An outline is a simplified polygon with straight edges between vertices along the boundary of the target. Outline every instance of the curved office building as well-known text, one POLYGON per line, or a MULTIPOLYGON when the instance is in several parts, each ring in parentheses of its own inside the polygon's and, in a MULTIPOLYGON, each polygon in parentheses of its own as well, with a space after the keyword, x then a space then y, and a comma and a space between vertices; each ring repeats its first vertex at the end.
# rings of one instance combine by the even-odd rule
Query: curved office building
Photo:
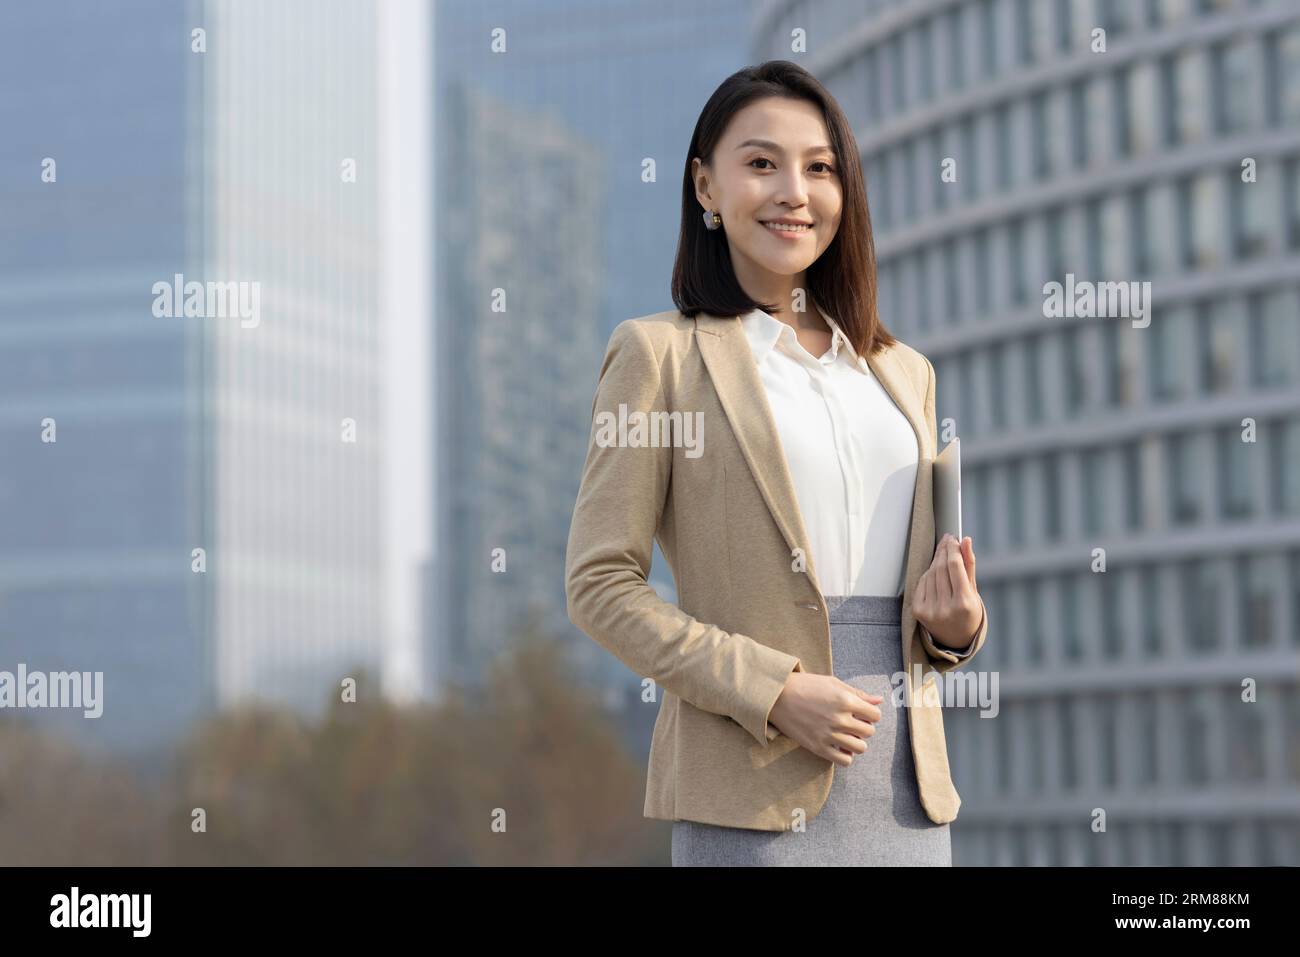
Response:
POLYGON ((965 529, 977 545, 977 577, 992 620, 989 640, 970 671, 998 679, 996 718, 953 706, 946 717, 951 759, 963 803, 953 833, 955 863, 1022 865, 1256 865, 1300 863, 1300 192, 1300 5, 1286 0, 955 0, 861 2, 773 0, 756 11, 754 60, 792 59, 820 76, 849 114, 862 155, 878 253, 881 315, 892 332, 930 357, 938 371, 940 446, 957 433, 963 440, 965 529), (1049 316, 1045 283, 1097 292, 1097 316, 1049 316))

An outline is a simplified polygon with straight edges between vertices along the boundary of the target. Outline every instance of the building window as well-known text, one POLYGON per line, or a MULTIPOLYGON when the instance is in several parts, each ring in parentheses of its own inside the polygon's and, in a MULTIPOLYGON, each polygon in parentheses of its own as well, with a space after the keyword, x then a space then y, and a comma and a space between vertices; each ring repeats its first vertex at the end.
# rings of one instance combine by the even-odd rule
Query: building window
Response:
POLYGON ((1059 740, 1059 764, 1062 774, 1062 787, 1068 791, 1078 786, 1077 774, 1078 770, 1077 750, 1075 744, 1074 698, 1067 697, 1057 701, 1059 740))
POLYGON ((868 50, 865 55, 867 81, 867 104, 870 122, 874 124, 880 122, 884 113, 881 93, 883 85, 881 76, 883 64, 883 54, 878 46, 868 50))
POLYGON ((1220 516, 1228 520, 1249 518, 1253 511, 1253 503, 1251 493, 1251 463, 1249 458, 1255 446, 1243 441, 1239 430, 1235 425, 1216 430, 1220 516))
POLYGON ((917 171, 915 140, 910 138, 902 145, 903 179, 903 192, 904 204, 903 221, 908 223, 915 222, 918 217, 917 171))
POLYGON ((1131 69, 1126 66, 1118 68, 1113 75, 1112 98, 1113 133, 1115 154, 1121 157, 1128 157, 1132 151, 1131 86, 1132 82, 1131 69))
POLYGON ((1203 392, 1211 394, 1231 391, 1235 384, 1235 372, 1241 333, 1240 301, 1234 298, 1217 300, 1211 304, 1203 302, 1196 307, 1197 329, 1196 341, 1199 355, 1200 387, 1203 392))
POLYGON ((1263 780, 1265 773, 1264 745, 1270 740, 1265 720, 1267 705, 1259 702, 1246 702, 1230 691, 1216 695, 1225 715, 1225 739, 1228 743, 1226 775, 1232 782, 1258 782, 1263 780))
POLYGON ((1028 295, 1023 237, 1023 225, 1021 219, 1013 219, 1008 224, 1008 249, 1010 276, 1010 290, 1012 303, 1017 306, 1022 305, 1027 301, 1028 295))
POLYGON ((1103 640, 1104 653, 1109 663, 1117 663, 1124 655, 1124 617, 1121 613, 1123 587, 1129 576, 1128 571, 1112 571, 1096 575, 1093 580, 1100 585, 1103 640))
POLYGON ((1162 652, 1162 637, 1161 630, 1164 619, 1161 608, 1161 594, 1160 579, 1154 566, 1143 566, 1141 573, 1141 599, 1143 651, 1147 657, 1156 657, 1162 652))
POLYGON ((1248 312, 1252 383, 1258 387, 1267 389, 1281 386, 1300 380, 1300 328, 1297 324, 1295 294, 1292 290, 1282 288, 1265 296, 1261 294, 1252 295, 1248 301, 1248 312))
POLYGON ((1208 740, 1210 732, 1210 721, 1202 710, 1200 697, 1190 692, 1179 691, 1177 697, 1182 713, 1181 727, 1183 744, 1184 784, 1208 784, 1210 780, 1208 753, 1208 740))
POLYGON ((990 410, 991 427, 999 430, 1007 427, 1005 358, 1004 357, 1005 349, 1003 345, 994 343, 988 351, 989 376, 991 393, 990 410))
POLYGON ((1285 186, 1286 196, 1284 206, 1285 229, 1288 247, 1293 250, 1300 249, 1300 160, 1292 160, 1287 165, 1287 172, 1285 178, 1285 186))
MULTIPOLYGON (((1042 586, 1041 580, 1031 580, 1027 585, 1025 594, 1026 614, 1027 659, 1032 666, 1041 666, 1044 658, 1041 590, 1042 586)), ((1296 578, 1300 582, 1300 573, 1296 578)), ((1300 560, 1296 563, 1300 568, 1300 560)))
POLYGON ((1217 243, 1222 224, 1216 200, 1216 177, 1211 172, 1194 177, 1181 180, 1178 186, 1182 265, 1188 269, 1208 269, 1217 266, 1219 262, 1217 243))
POLYGON ((934 91, 933 72, 935 63, 932 19, 926 19, 920 25, 917 32, 919 85, 920 102, 928 102, 933 96, 934 91))
POLYGON ((995 136, 995 147, 998 156, 997 167, 997 183, 1000 190, 1009 190, 1012 186, 1014 175, 1014 164, 1012 151, 1013 139, 1011 128, 1011 106, 1005 102, 994 112, 995 136))
POLYGON ((1044 456, 1042 472, 1045 538, 1049 541, 1055 541, 1060 538, 1062 525, 1061 520, 1062 501, 1060 491, 1060 465, 1058 452, 1051 452, 1044 456))
POLYGON ((1073 26, 1071 18, 1071 5, 1070 0, 1056 0, 1055 7, 1057 35, 1057 43, 1059 50, 1065 52, 1070 50, 1072 43, 1073 26))
POLYGON ((1169 521, 1175 526, 1193 523, 1200 517, 1200 506, 1198 492, 1200 471, 1194 436, 1185 432, 1169 434, 1166 438, 1167 479, 1169 486, 1169 521))
MULTIPOLYGON (((1031 793, 1041 794, 1046 786, 1045 775, 1045 763, 1043 755, 1042 727, 1043 721, 1032 719, 1024 722, 1025 735, 1027 739, 1026 782, 1031 793)), ((1035 703, 1027 706, 1026 711, 1031 714, 1043 705, 1035 703)))
POLYGON ((1159 64, 1160 92, 1163 108, 1160 112, 1161 135, 1163 144, 1167 146, 1175 146, 1179 143, 1178 100, 1179 96, 1175 58, 1171 55, 1160 58, 1159 64))
MULTIPOLYGON (((1300 551, 1290 552, 1291 583, 1289 590, 1292 597, 1292 622, 1300 622, 1300 551)), ((1291 643, 1300 648, 1300 628, 1292 627, 1291 632, 1291 643)), ((1292 723, 1289 727, 1298 727, 1300 724, 1292 723)), ((1300 700, 1299 694, 1296 699, 1300 700)))
POLYGON ((1267 171, 1254 182, 1243 182, 1238 167, 1230 167, 1226 173, 1224 185, 1227 196, 1233 255, 1240 260, 1262 257, 1271 252, 1272 239, 1269 220, 1273 207, 1273 202, 1269 197, 1273 182, 1271 171, 1267 171))
POLYGON ((980 35, 983 71, 986 78, 995 76, 998 71, 999 56, 997 45, 997 40, 999 33, 996 21, 996 13, 993 0, 978 0, 979 4, 980 26, 980 35))
POLYGON ((1124 479, 1124 516, 1125 526, 1128 530, 1137 531, 1141 529, 1141 523, 1143 496, 1142 478, 1140 464, 1140 449, 1137 442, 1128 442, 1122 448, 1124 479))
POLYGON ((1105 393, 1104 400, 1109 406, 1116 407, 1127 403, 1131 396, 1131 376, 1120 351, 1120 336, 1126 333, 1122 326, 1108 324, 1100 330, 1103 352, 1102 356, 1105 393))
POLYGON ((1024 515, 1023 510, 1024 497, 1023 464, 1021 460, 1015 460, 1008 465, 1006 480, 1006 508, 1008 525, 1007 534, 1008 544, 1013 547, 1025 545, 1024 515))
POLYGON ((991 269, 989 246, 989 231, 987 227, 983 227, 976 232, 974 242, 974 249, 976 264, 976 279, 975 284, 977 305, 981 319, 987 317, 992 308, 991 285, 990 279, 991 269))
POLYGON ((1148 12, 1152 25, 1173 24, 1189 15, 1189 6, 1193 0, 1147 0, 1149 7, 1148 12))
POLYGON ((1033 6, 1042 4, 1035 4, 1028 0, 1015 0, 1015 23, 1017 64, 1024 66, 1034 63, 1034 27, 1033 6))
POLYGON ((907 103, 907 96, 905 70, 905 64, 902 47, 903 39, 901 33, 887 41, 886 47, 889 64, 890 83, 892 92, 892 101, 893 113, 897 115, 905 110, 907 103))
POLYGON ((965 65, 964 32, 962 28, 962 7, 956 7, 948 12, 944 17, 947 29, 950 85, 950 90, 962 90, 967 82, 965 65))
POLYGON ((934 129, 928 138, 928 147, 927 168, 932 171, 927 177, 927 181, 932 184, 930 194, 931 209, 936 212, 946 209, 948 197, 946 191, 949 184, 942 181, 939 176, 944 155, 943 148, 943 138, 941 129, 934 129))
POLYGON ((952 324, 958 321, 958 317, 962 314, 961 290, 961 275, 957 252, 956 239, 948 239, 943 246, 943 262, 944 280, 943 285, 946 301, 942 321, 947 324, 952 324))
POLYGON ((1041 374, 1041 340, 1035 335, 1024 342, 1025 379, 1027 398, 1025 409, 1028 420, 1032 423, 1041 423, 1044 419, 1043 402, 1044 398, 1041 374))
POLYGON ((1148 375, 1152 400, 1165 401, 1182 397, 1185 391, 1182 361, 1183 349, 1187 346, 1181 334, 1185 332, 1186 324, 1181 311, 1171 313, 1157 311, 1145 337, 1149 370, 1148 375))
POLYGON ((1176 196, 1178 246, 1178 266, 1191 270, 1195 265, 1195 251, 1193 237, 1193 181, 1189 176, 1177 181, 1175 188, 1176 196))
POLYGON ((1215 118, 1215 127, 1220 136, 1241 132, 1248 128, 1252 107, 1252 79, 1253 41, 1237 41, 1217 45, 1211 49, 1211 62, 1214 75, 1212 89, 1215 118))
MULTIPOLYGON (((1114 695, 1105 695, 1100 700, 1098 713, 1099 725, 1098 729, 1100 783, 1104 788, 1113 789, 1118 786, 1118 763, 1119 737, 1116 717, 1119 699, 1114 695)), ((1094 841, 1086 841, 1085 846, 1094 845, 1094 841)))
POLYGON ((1013 792, 1012 761, 1016 751, 1012 733, 1020 716, 1013 713, 1011 720, 994 722, 998 726, 995 753, 996 769, 995 786, 1000 793, 1007 794, 1013 792))
POLYGON ((1136 11, 1134 0, 1098 0, 1097 12, 1099 23, 1107 32, 1108 41, 1114 38, 1120 37, 1129 31, 1132 25, 1130 18, 1136 11))
POLYGON ((1105 498, 1105 460, 1100 450, 1086 450, 1082 453, 1083 489, 1083 511, 1082 520, 1083 530, 1086 535, 1093 536, 1100 534, 1103 530, 1103 502, 1105 498))
MULTIPOLYGON (((961 408, 968 411, 965 426, 965 434, 969 435, 977 430, 973 415, 975 409, 971 368, 969 354, 959 358, 956 363, 956 371, 961 404, 961 408)), ((974 494, 971 498, 977 498, 974 494)))
POLYGON ((893 188, 890 175, 889 153, 885 152, 876 157, 872 164, 873 170, 871 196, 875 203, 878 225, 884 230, 892 226, 893 216, 893 188))
POLYGON ((916 268, 914 272, 917 316, 917 327, 922 330, 929 328, 931 324, 930 281, 928 265, 930 257, 923 248, 916 256, 916 268))
POLYGON ((1266 49, 1266 65, 1268 81, 1265 85, 1268 99, 1268 115, 1271 126, 1300 125, 1300 26, 1294 26, 1269 37, 1266 49))
POLYGON ((1086 115, 1086 80, 1077 80, 1070 85, 1068 93, 1069 97, 1069 112, 1074 121, 1070 123, 1071 162, 1075 168, 1084 168, 1088 162, 1088 146, 1087 129, 1076 119, 1086 115))
POLYGON ((1090 141, 1088 159, 1090 164, 1097 164, 1106 158, 1109 151, 1107 147, 1113 144, 1114 113, 1108 92, 1109 77, 1098 75, 1091 78, 1087 86, 1085 111, 1082 115, 1087 135, 1090 141))
POLYGON ((1102 248, 1102 204, 1099 198, 1088 199, 1084 209, 1085 227, 1085 262, 1088 276, 1095 281, 1099 281, 1103 275, 1102 248))
POLYGON ((1239 618, 1243 646, 1252 649, 1272 647, 1278 628, 1276 610, 1276 605, 1279 593, 1275 590, 1273 572, 1278 566, 1280 555, 1248 555, 1239 557, 1235 564, 1240 607, 1239 618))
POLYGON ((1129 219, 1130 243, 1133 269, 1139 275, 1149 274, 1152 270, 1152 258, 1151 237, 1148 230, 1149 214, 1148 208, 1149 202, 1147 190, 1142 185, 1130 190, 1128 207, 1129 219))
POLYGON ((973 201, 977 198, 979 190, 979 171, 977 141, 974 117, 968 116, 961 121, 961 155, 959 163, 959 179, 965 182, 964 196, 969 201, 973 201))
POLYGON ((1065 245, 1064 213, 1058 205, 1048 210, 1045 217, 1047 279, 1064 282, 1066 269, 1064 243, 1065 245))
POLYGON ((1206 88, 1207 77, 1202 51, 1192 49, 1178 55, 1176 68, 1178 92, 1173 105, 1177 111, 1178 143, 1188 143, 1200 141, 1205 135, 1206 88))
POLYGON ((1046 93, 1040 91, 1032 96, 1029 101, 1032 157, 1032 177, 1037 180, 1045 179, 1051 174, 1048 141, 1048 99, 1046 93))
MULTIPOLYGON (((1280 516, 1291 516, 1300 515, 1300 469, 1295 468, 1295 463, 1300 461, 1300 421, 1293 418, 1281 418, 1273 421, 1268 429, 1270 485, 1274 513, 1280 516)), ((1300 607, 1297 607, 1296 623, 1300 623, 1300 607)), ((1300 624, 1294 629, 1300 636, 1300 624)))
POLYGON ((1195 652, 1207 652, 1215 649, 1219 643, 1220 626, 1219 603, 1220 583, 1216 563, 1206 559, 1197 559, 1186 563, 1182 566, 1183 588, 1183 606, 1186 616, 1187 648, 1195 652))
POLYGON ((1086 334, 1091 327, 1081 323, 1076 323, 1061 333, 1061 337, 1064 367, 1064 403, 1067 414, 1072 415, 1078 414, 1088 401, 1087 388, 1087 371, 1085 366, 1086 334))

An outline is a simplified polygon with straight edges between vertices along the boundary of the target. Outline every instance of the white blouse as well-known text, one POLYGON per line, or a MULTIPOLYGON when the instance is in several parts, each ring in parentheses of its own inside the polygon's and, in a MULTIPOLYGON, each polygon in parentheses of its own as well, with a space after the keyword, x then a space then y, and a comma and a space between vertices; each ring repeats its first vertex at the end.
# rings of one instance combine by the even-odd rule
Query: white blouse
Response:
POLYGON ((833 333, 830 350, 814 358, 799 342, 793 328, 758 308, 741 319, 763 383, 793 483, 808 542, 812 568, 826 596, 872 595, 902 596, 905 580, 905 550, 909 533, 918 463, 917 439, 913 427, 863 359, 858 357, 836 323, 822 312, 833 333))

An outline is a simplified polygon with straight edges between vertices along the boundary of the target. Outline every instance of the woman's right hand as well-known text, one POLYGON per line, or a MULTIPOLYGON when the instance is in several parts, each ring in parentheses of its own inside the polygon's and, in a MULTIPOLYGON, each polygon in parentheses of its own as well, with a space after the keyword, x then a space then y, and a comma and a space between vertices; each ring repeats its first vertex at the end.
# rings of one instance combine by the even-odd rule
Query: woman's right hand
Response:
POLYGON ((784 689, 769 714, 769 723, 808 750, 843 767, 849 766, 854 756, 863 753, 881 715, 878 705, 884 697, 860 690, 834 676, 795 671, 788 676, 784 689))

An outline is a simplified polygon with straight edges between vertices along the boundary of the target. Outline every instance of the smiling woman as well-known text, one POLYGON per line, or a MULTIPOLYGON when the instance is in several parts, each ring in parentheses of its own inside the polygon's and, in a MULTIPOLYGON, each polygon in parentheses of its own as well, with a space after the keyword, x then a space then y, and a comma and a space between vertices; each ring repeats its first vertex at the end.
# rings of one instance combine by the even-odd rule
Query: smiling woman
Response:
POLYGON ((967 663, 985 641, 989 622, 977 590, 971 539, 935 541, 931 467, 936 454, 935 373, 928 359, 887 332, 877 314, 875 252, 858 150, 843 112, 817 80, 793 62, 773 61, 730 76, 709 99, 697 123, 684 168, 681 231, 672 288, 676 309, 620 322, 610 339, 593 404, 593 429, 565 556, 568 608, 574 623, 664 693, 651 743, 644 814, 672 821, 673 865, 951 865, 949 826, 961 804, 951 778, 934 677, 967 663), (609 441, 609 422, 623 409, 708 416, 708 449, 694 458, 680 448, 609 441), (666 603, 646 582, 656 539, 675 576, 679 604, 666 603))

